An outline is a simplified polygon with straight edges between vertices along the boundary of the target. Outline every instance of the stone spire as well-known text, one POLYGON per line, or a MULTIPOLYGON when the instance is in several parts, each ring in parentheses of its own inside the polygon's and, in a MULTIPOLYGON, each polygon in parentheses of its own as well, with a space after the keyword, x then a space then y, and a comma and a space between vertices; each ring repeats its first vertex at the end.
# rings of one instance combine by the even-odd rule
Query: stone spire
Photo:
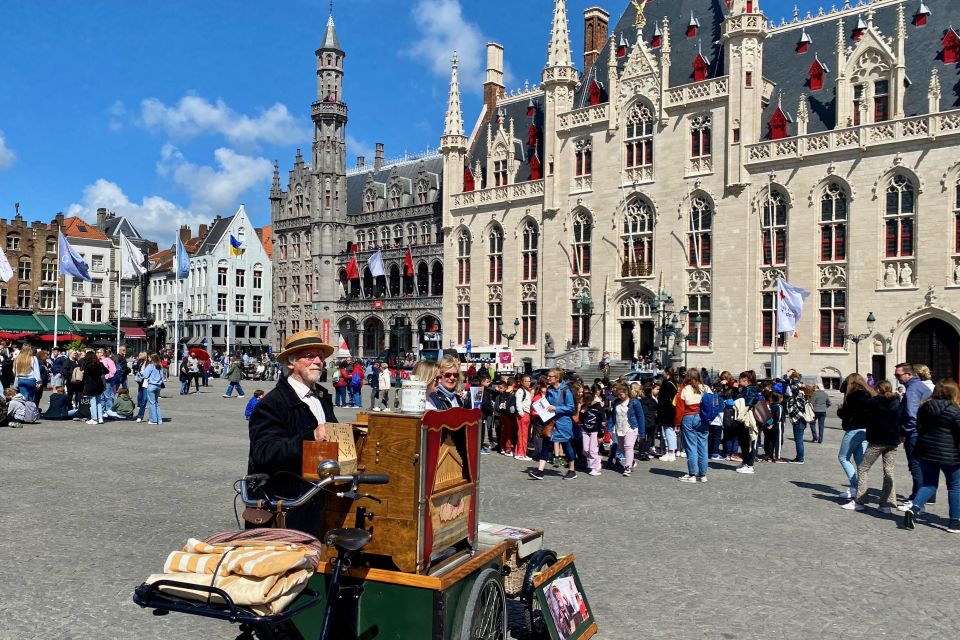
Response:
POLYGON ((279 165, 277 160, 274 160, 274 167, 272 185, 270 195, 271 198, 279 196, 281 192, 280 180, 279 165))
POLYGON ((446 115, 444 136, 464 136, 458 73, 458 59, 457 52, 454 51, 451 61, 451 75, 448 104, 446 115))
POLYGON ((801 136, 806 135, 809 119, 808 99, 806 94, 801 94, 798 107, 797 114, 798 135, 801 136))
POLYGON ((342 51, 337 35, 332 13, 328 16, 324 37, 320 49, 325 50, 333 50, 342 51))
POLYGON ((547 67, 573 67, 570 44, 566 6, 566 0, 555 0, 555 4, 551 35, 548 47, 547 67))
POLYGON ((933 68, 931 72, 928 94, 929 107, 928 110, 930 114, 934 114, 940 112, 941 90, 941 84, 939 76, 939 72, 937 68, 933 68))

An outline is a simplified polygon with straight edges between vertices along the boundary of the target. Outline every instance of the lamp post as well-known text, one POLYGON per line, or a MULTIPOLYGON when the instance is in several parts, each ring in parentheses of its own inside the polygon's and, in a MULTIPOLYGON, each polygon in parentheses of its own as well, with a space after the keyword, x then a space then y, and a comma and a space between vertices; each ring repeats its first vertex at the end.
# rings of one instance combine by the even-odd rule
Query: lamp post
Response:
POLYGON ((593 301, 588 292, 584 291, 577 302, 581 312, 581 316, 586 316, 585 326, 581 326, 581 332, 579 343, 577 346, 586 347, 589 345, 590 333, 590 321, 592 317, 592 313, 593 301))
POLYGON ((846 333, 846 318, 841 314, 837 319, 837 325, 843 335, 845 341, 849 340, 853 342, 855 346, 855 373, 859 373, 859 343, 865 339, 872 335, 876 320, 875 314, 871 310, 866 318, 867 330, 865 333, 855 334, 850 334, 846 333))
POLYGON ((658 295, 654 297, 652 310, 654 317, 658 319, 659 344, 658 349, 662 367, 668 366, 667 358, 671 336, 673 340, 673 353, 669 359, 673 362, 680 360, 679 347, 679 340, 684 338, 685 333, 681 328, 685 326, 689 311, 685 305, 679 311, 675 310, 675 302, 671 295, 665 290, 658 295))
POLYGON ((513 323, 514 328, 514 332, 511 334, 506 334, 502 332, 503 323, 502 318, 497 321, 499 332, 503 338, 507 340, 507 348, 510 349, 510 341, 515 338, 518 332, 520 324, 520 319, 515 319, 513 323))
POLYGON ((698 337, 699 327, 702 322, 702 317, 697 313, 692 319, 692 331, 684 335, 684 369, 689 368, 688 361, 688 349, 690 341, 698 337))

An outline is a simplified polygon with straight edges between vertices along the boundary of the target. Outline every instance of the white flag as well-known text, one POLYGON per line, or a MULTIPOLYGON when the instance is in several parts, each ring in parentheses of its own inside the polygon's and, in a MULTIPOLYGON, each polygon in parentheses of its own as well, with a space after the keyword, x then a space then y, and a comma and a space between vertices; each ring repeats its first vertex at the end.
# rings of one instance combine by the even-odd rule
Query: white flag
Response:
POLYGON ((0 250, 0 280, 7 283, 13 276, 13 271, 4 251, 0 250))
POLYGON ((135 245, 121 233, 120 238, 120 254, 121 278, 132 278, 140 276, 147 272, 144 264, 144 255, 135 245))
POLYGON ((385 276, 385 273, 382 255, 381 251, 379 249, 372 254, 368 260, 368 264, 371 274, 374 278, 382 276, 385 276))
POLYGON ((805 299, 809 296, 810 292, 790 284, 781 278, 777 278, 777 333, 793 333, 801 315, 805 299))

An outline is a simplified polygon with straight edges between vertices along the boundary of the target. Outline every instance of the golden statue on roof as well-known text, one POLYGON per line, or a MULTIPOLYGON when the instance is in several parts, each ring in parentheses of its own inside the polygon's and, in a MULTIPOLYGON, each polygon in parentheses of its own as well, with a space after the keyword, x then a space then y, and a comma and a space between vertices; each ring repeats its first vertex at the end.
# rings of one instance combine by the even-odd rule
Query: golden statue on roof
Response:
POLYGON ((644 15, 644 11, 647 4, 648 4, 649 0, 632 0, 633 5, 636 9, 637 13, 635 24, 638 27, 643 27, 646 23, 646 19, 644 15))

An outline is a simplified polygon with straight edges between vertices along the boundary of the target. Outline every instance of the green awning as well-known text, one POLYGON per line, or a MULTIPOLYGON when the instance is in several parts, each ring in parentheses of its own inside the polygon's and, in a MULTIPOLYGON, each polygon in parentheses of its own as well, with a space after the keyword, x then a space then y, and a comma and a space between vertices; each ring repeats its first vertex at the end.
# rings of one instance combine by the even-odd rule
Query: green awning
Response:
POLYGON ((15 333, 19 333, 26 332, 33 333, 46 332, 32 313, 0 313, 0 331, 15 333))
MULTIPOLYGON (((75 324, 64 314, 60 314, 57 323, 57 333, 77 333, 75 324)), ((44 333, 52 333, 54 330, 54 315, 42 315, 36 314, 35 318, 41 326, 44 333)))
MULTIPOLYGON (((115 337, 117 334, 117 328, 111 325, 104 323, 74 323, 76 333, 89 337, 115 337)), ((121 335, 123 333, 121 329, 121 335)))

